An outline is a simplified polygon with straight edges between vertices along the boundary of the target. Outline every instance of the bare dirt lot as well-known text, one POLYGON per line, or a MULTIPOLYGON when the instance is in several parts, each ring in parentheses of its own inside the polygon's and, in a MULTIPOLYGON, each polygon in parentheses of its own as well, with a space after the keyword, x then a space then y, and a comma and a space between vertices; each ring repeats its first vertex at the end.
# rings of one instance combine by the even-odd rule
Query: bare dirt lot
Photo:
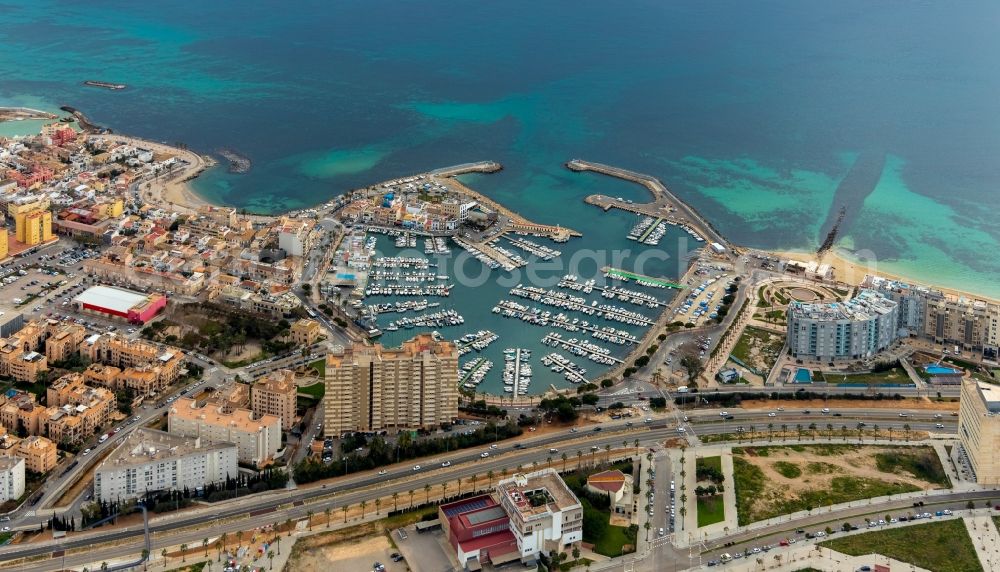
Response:
POLYGON ((797 511, 873 497, 947 487, 949 481, 934 450, 929 447, 860 446, 848 444, 826 444, 822 445, 795 445, 775 447, 749 446, 734 449, 734 474, 740 523, 747 523, 797 511))
POLYGON ((366 538, 347 541, 309 549, 297 554, 286 566, 286 570, 292 571, 303 570, 356 570, 360 571, 371 570, 375 561, 385 565, 387 572, 405 572, 410 569, 406 564, 393 562, 389 555, 395 551, 385 535, 379 535, 366 538))

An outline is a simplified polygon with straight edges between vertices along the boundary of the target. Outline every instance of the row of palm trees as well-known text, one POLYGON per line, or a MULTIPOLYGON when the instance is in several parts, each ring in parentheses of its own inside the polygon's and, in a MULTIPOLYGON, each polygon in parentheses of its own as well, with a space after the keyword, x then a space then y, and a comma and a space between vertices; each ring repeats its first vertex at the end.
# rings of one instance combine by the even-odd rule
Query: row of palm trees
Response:
MULTIPOLYGON (((797 423, 795 427, 798 440, 802 440, 804 431, 808 429, 813 439, 817 438, 819 428, 816 423, 810 423, 807 427, 797 423)), ((754 425, 750 425, 745 431, 742 427, 737 430, 737 439, 740 443, 745 438, 752 442, 758 434, 754 425)), ((860 443, 864 439, 866 427, 865 423, 859 422, 854 430, 860 443)), ((769 442, 773 440, 775 423, 767 423, 767 438, 769 442)), ((828 441, 832 440, 835 428, 832 423, 826 423, 826 432, 828 441)), ((850 435, 848 426, 845 424, 840 427, 840 435, 845 442, 850 435)), ((878 424, 873 424, 871 430, 872 437, 876 440, 880 438, 880 428, 878 424)), ((911 435, 911 428, 909 424, 903 424, 903 432, 905 440, 909 442, 911 435)), ((780 424, 780 436, 787 436, 789 424, 780 424)), ((887 430, 888 440, 892 441, 894 428, 889 426, 887 430)))
MULTIPOLYGON (((280 544, 279 523, 275 522, 273 526, 274 537, 272 543, 277 547, 277 553, 269 549, 267 554, 272 570, 274 557, 280 554, 280 544)), ((217 551, 217 561, 221 561, 221 554, 228 548, 229 534, 224 532, 214 544, 217 551)), ((348 514, 353 505, 348 504, 341 507, 343 522, 347 524, 348 514)), ((326 528, 330 529, 332 509, 328 507, 323 510, 326 521, 326 528)), ((485 474, 488 480, 488 488, 492 488, 493 480, 498 476, 492 469, 485 474)), ((361 510, 361 518, 365 517, 369 502, 363 500, 357 505, 361 510)), ((315 512, 311 510, 307 512, 308 529, 312 531, 315 512)), ((560 456, 563 472, 567 471, 568 454, 564 451, 560 456)), ((431 484, 425 484, 423 488, 425 495, 425 503, 429 504, 430 500, 431 484)), ((186 558, 189 544, 180 544, 182 562, 186 562, 186 558)), ((398 510, 399 492, 391 494, 394 512, 398 510)), ((473 491, 478 490, 479 475, 475 473, 471 476, 473 491)), ((374 505, 377 516, 381 513, 382 498, 375 498, 374 505)), ((242 546, 244 531, 240 530, 235 533, 238 548, 242 546)), ((209 538, 203 538, 201 547, 205 550, 204 557, 208 556, 209 538)), ((413 508, 413 499, 416 491, 411 488, 408 492, 409 508, 413 508)), ((582 465, 584 452, 577 449, 576 454, 578 467, 582 465)), ((293 526, 292 519, 287 519, 285 523, 287 533, 290 537, 293 526)), ((604 448, 606 462, 610 462, 611 445, 607 444, 604 448)), ((462 477, 455 480, 457 487, 457 495, 462 495, 462 477)), ((448 483, 441 483, 441 499, 446 498, 448 483)), ((168 551, 164 548, 160 553, 166 568, 168 558, 168 551)), ((596 464, 596 455, 599 449, 591 449, 591 462, 596 464)), ((508 468, 502 468, 499 476, 505 479, 508 475, 508 468)), ((635 439, 632 443, 638 455, 639 440, 635 439)), ((550 454, 546 462, 547 466, 551 466, 554 460, 550 454)), ((205 564, 207 570, 211 570, 212 563, 209 559, 205 564)), ((149 558, 149 551, 143 549, 143 559, 149 558)), ((104 571, 109 568, 105 561, 99 570, 104 571)), ((518 465, 515 471, 520 472, 524 466, 518 465)), ((625 440, 622 447, 628 448, 629 442, 625 440)), ((537 468, 538 462, 534 461, 532 466, 537 468)), ((682 503, 687 496, 682 495, 682 503)), ((84 568, 84 572, 92 572, 88 569, 84 568)), ((682 516, 686 510, 682 507, 682 516)), ((682 483, 682 490, 686 489, 682 483)), ((647 457, 652 458, 651 453, 647 457)))

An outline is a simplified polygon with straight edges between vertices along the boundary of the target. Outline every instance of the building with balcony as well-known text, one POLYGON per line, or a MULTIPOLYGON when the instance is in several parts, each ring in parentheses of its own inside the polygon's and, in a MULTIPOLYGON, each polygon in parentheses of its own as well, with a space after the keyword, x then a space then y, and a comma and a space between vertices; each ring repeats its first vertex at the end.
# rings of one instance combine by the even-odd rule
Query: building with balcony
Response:
POLYGON ((855 298, 845 302, 806 303, 794 301, 788 306, 787 341, 790 356, 797 358, 822 361, 855 360, 869 359, 890 346, 899 336, 897 304, 879 292, 872 290, 861 290, 855 298))
POLYGON ((971 466, 977 483, 994 486, 1000 484, 1000 457, 997 453, 1000 448, 1000 387, 974 379, 964 379, 961 388, 958 432, 962 446, 971 466))
POLYGON ((237 449, 236 444, 223 442, 204 444, 200 438, 190 438, 145 428, 137 428, 96 467, 94 475, 94 495, 97 500, 107 502, 131 499, 141 497, 148 493, 176 490, 194 491, 213 483, 222 483, 238 474, 237 449))
POLYGON ((174 402, 168 413, 168 433, 193 438, 200 438, 207 443, 232 443, 237 446, 238 462, 261 467, 271 462, 281 447, 281 420, 275 415, 264 415, 258 418, 250 410, 238 409, 226 414, 220 407, 206 405, 200 406, 192 399, 183 397, 174 402))

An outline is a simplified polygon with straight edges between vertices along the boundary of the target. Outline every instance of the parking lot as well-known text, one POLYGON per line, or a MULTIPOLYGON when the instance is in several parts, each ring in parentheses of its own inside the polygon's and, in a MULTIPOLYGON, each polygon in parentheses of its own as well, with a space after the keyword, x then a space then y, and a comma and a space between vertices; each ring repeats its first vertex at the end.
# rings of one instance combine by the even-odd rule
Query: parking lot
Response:
POLYGON ((456 568, 445 551, 444 545, 447 541, 441 530, 417 533, 414 525, 404 528, 405 539, 401 537, 397 531, 392 531, 392 536, 400 552, 405 558, 412 572, 450 572, 456 568))

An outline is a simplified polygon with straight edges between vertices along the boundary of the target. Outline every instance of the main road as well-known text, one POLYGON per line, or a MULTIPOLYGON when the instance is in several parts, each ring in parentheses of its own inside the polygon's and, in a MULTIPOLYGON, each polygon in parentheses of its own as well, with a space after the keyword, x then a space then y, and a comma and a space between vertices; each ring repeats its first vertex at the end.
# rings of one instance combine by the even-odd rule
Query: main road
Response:
MULTIPOLYGON (((563 452, 573 459, 579 451, 585 460, 590 456, 601 459, 605 446, 620 447, 626 442, 630 448, 637 439, 644 448, 680 434, 673 423, 659 419, 650 422, 622 420, 601 425, 601 429, 562 430, 540 436, 498 443, 498 449, 477 448, 458 451, 418 460, 423 468, 415 471, 410 464, 398 464, 387 468, 388 474, 380 477, 373 471, 337 479, 330 483, 285 491, 275 491, 219 503, 211 507, 159 517, 150 527, 154 535, 155 548, 186 543, 193 545, 205 537, 247 529, 246 517, 252 515, 255 526, 305 517, 309 511, 320 514, 325 508, 335 509, 397 494, 404 505, 409 501, 409 491, 414 491, 414 500, 418 502, 426 484, 433 487, 478 475, 480 485, 488 485, 487 473, 492 470, 496 476, 504 470, 513 471, 514 467, 545 463, 550 459, 558 466, 563 452), (489 458, 480 457, 483 451, 491 452, 489 458), (444 461, 449 461, 452 466, 441 468, 444 461)), ((96 547, 82 554, 65 555, 68 565, 118 558, 139 552, 143 546, 141 527, 74 533, 66 539, 0 547, 0 559, 8 560, 26 557, 42 557, 60 550, 73 550, 114 541, 114 546, 96 547)), ((735 423, 766 422, 767 414, 737 413, 740 421, 724 419, 713 411, 699 416, 689 427, 703 435, 733 432, 735 423)), ((909 418, 884 419, 884 412, 865 414, 859 411, 856 416, 878 424, 882 428, 899 428, 908 423, 913 430, 933 430, 933 425, 940 422, 946 426, 941 432, 954 432, 954 418, 941 420, 909 418)), ((49 570, 43 560, 29 570, 49 570)), ((795 421, 801 414, 789 414, 788 420, 795 421)))

